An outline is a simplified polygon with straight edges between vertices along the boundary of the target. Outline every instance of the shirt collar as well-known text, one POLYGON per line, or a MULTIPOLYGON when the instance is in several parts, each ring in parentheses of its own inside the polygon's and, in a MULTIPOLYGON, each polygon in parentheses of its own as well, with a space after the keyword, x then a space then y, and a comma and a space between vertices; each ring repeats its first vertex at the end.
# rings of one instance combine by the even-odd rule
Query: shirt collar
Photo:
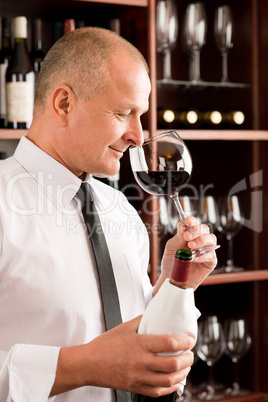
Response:
MULTIPOLYGON (((63 165, 41 149, 25 137, 22 137, 15 151, 14 156, 16 159, 33 178, 41 186, 53 197, 60 206, 64 208, 69 204, 76 194, 79 189, 82 181, 63 165)), ((91 181, 91 175, 87 175, 86 181, 90 183, 91 181)))

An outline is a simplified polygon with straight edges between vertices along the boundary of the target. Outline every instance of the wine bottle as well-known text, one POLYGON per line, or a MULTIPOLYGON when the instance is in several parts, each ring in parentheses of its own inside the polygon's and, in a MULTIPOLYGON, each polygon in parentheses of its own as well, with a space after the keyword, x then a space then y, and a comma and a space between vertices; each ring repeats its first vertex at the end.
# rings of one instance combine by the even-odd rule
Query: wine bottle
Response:
POLYGON ((223 118, 226 125, 237 128, 243 124, 245 120, 245 116, 243 112, 238 110, 234 111, 232 111, 225 113, 224 112, 223 118))
POLYGON ((215 129, 221 127, 221 125, 223 121, 223 116, 221 112, 217 110, 213 110, 209 111, 206 111, 202 113, 202 117, 201 118, 203 126, 204 124, 204 129, 207 125, 209 128, 213 128, 215 129))
MULTIPOLYGON (((186 289, 186 287, 189 275, 192 262, 192 255, 191 251, 184 249, 180 249, 176 251, 174 256, 172 269, 171 274, 169 279, 169 283, 175 287, 182 289, 186 289)), ((139 394, 132 394, 133 402, 155 402, 153 401, 162 402, 175 402, 178 395, 176 391, 171 394, 165 395, 155 398, 150 397, 139 394)), ((160 311, 157 307, 155 311, 160 311)))
POLYGON ((113 31, 119 35, 120 35, 121 31, 121 23, 120 19, 116 18, 109 20, 109 29, 113 31))
POLYGON ((192 261, 192 254, 190 250, 182 249, 178 249, 180 250, 177 250, 174 256, 173 264, 171 273, 170 278, 169 280, 171 284, 178 287, 182 289, 186 288, 190 272, 192 261))
POLYGON ((21 16, 15 18, 15 44, 10 63, 7 69, 6 74, 7 111, 8 128, 21 129, 29 128, 32 120, 34 97, 35 77, 34 68, 27 46, 27 21, 26 17, 21 16))
POLYGON ((200 126, 200 113, 196 110, 177 111, 172 109, 164 109, 158 111, 158 123, 161 128, 179 128, 183 127, 188 128, 196 128, 200 126))
POLYGON ((0 128, 4 128, 7 126, 6 93, 6 71, 11 58, 12 51, 11 42, 11 18, 2 18, 2 44, 0 54, 0 128))
POLYGON ((55 22, 54 22, 52 26, 53 28, 53 43, 54 43, 59 39, 62 37, 63 33, 63 25, 61 21, 57 21, 55 22))
POLYGON ((43 51, 42 30, 42 20, 39 18, 32 20, 32 43, 31 58, 34 66, 34 70, 36 74, 36 78, 37 78, 45 55, 43 51))
POLYGON ((74 30, 75 30, 75 20, 73 19, 66 19, 64 20, 63 29, 63 33, 64 35, 74 30))

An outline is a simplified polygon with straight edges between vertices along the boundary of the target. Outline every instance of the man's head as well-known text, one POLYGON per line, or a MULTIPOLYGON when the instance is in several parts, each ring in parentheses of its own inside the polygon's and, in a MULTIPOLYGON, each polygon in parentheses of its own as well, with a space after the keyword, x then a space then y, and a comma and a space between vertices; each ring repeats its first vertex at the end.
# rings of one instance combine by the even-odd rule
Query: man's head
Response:
MULTIPOLYGON (((129 42, 125 40, 114 32, 100 28, 87 27, 76 30, 60 38, 49 51, 46 56, 36 85, 35 104, 36 113, 39 108, 43 108, 51 92, 56 85, 61 84, 66 84, 75 92, 78 97, 87 100, 92 99, 106 90, 107 81, 111 58, 120 50, 125 51, 132 58, 143 65, 148 70, 148 66, 145 60, 139 51, 129 42)), ((118 60, 118 64, 124 62, 123 60, 118 60)))
POLYGON ((148 110, 149 95, 151 88, 148 71, 148 67, 143 57, 135 47, 113 32, 99 28, 82 28, 65 35, 50 49, 43 63, 36 88, 35 107, 33 123, 28 133, 28 138, 78 176, 86 172, 103 176, 116 174, 120 167, 120 159, 131 144, 141 144, 143 140, 143 132, 140 119, 142 114, 148 110))

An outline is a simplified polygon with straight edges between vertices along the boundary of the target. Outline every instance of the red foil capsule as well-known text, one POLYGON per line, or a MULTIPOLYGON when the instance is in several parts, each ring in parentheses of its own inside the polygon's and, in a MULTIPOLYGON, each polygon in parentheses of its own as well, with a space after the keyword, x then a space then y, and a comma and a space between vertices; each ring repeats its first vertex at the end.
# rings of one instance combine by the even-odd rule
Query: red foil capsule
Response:
POLYGON ((186 287, 189 276, 191 266, 192 262, 192 255, 191 251, 183 249, 178 249, 180 250, 177 250, 174 256, 173 264, 170 279, 170 283, 176 286, 181 288, 185 288, 186 287))

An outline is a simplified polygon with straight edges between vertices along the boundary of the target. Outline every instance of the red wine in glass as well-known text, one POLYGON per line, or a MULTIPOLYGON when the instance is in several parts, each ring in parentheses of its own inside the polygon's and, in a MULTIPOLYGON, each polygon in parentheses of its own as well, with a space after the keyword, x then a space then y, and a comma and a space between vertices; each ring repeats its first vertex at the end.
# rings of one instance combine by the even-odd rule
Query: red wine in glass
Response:
POLYGON ((150 194, 159 196, 160 195, 168 195, 178 193, 182 187, 183 188, 188 181, 190 177, 189 173, 183 170, 179 171, 148 171, 150 172, 140 171, 134 172, 134 176, 140 187, 150 194))
MULTIPOLYGON (((186 217, 180 203, 178 195, 181 189, 187 184, 190 179, 192 170, 192 159, 188 149, 183 141, 176 131, 171 131, 162 133, 152 137, 144 142, 142 146, 133 146, 129 148, 131 166, 135 179, 142 189, 150 194, 159 196, 164 195, 168 195, 173 199, 178 211, 180 221, 184 221, 186 217)), ((193 251, 193 258, 217 249, 220 246, 212 246, 210 247, 204 247, 193 251)))

